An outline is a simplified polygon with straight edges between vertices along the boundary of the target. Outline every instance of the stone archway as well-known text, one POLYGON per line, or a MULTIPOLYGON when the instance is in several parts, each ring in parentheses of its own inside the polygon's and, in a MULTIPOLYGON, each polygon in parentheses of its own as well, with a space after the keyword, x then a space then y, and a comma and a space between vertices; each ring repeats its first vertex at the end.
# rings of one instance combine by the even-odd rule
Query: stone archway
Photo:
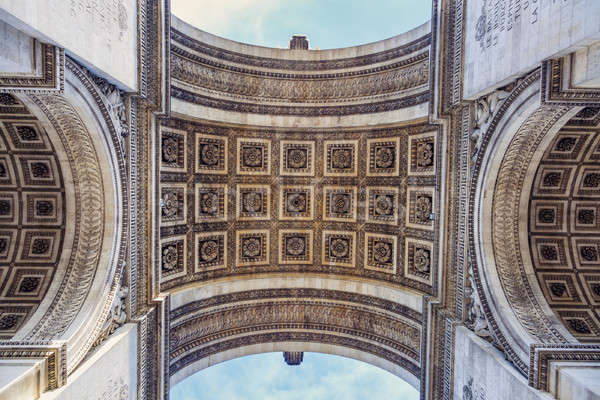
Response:
POLYGON ((54 280, 45 283, 45 295, 40 294, 37 308, 12 336, 11 340, 2 342, 0 352, 4 358, 48 359, 44 378, 49 389, 59 387, 89 352, 113 318, 113 303, 120 288, 124 262, 126 241, 122 240, 128 217, 122 212, 127 192, 119 122, 110 110, 111 105, 92 75, 68 58, 65 64, 65 80, 64 93, 10 94, 16 105, 30 110, 32 123, 15 125, 15 129, 28 126, 35 131, 24 130, 7 144, 17 161, 24 163, 24 168, 10 168, 7 172, 20 171, 19 177, 25 184, 41 186, 42 197, 31 195, 31 199, 25 198, 32 189, 23 190, 22 208, 30 203, 23 218, 22 245, 14 251, 14 268, 24 265, 26 270, 39 270, 41 266, 49 267, 49 259, 42 262, 34 258, 41 249, 32 249, 39 237, 50 242, 48 252, 55 261, 54 280), (52 241, 49 235, 57 224, 62 225, 62 238, 52 241), (48 167, 39 173, 25 168, 35 161, 48 167), (20 143, 14 141, 19 138, 33 149, 19 150, 20 143), (26 230, 28 222, 34 223, 33 234, 28 236, 26 230), (24 141, 23 134, 31 136, 32 140, 24 141), (58 251, 58 242, 62 247, 62 255, 58 251), (41 135, 38 141, 32 133, 41 135), (42 205, 42 200, 52 204, 42 205), (60 164, 62 174, 57 172, 60 164), (51 209, 60 210, 53 214, 51 209))
POLYGON ((364 361, 388 370, 418 388, 422 373, 425 346, 422 311, 418 296, 392 289, 378 296, 365 294, 372 289, 373 285, 355 285, 354 291, 348 291, 353 283, 336 280, 287 279, 286 283, 275 284, 273 278, 239 281, 232 285, 223 283, 203 288, 189 288, 172 296, 169 317, 169 377, 172 385, 201 369, 222 361, 244 355, 272 351, 314 351, 341 355, 364 361), (386 296, 395 297, 396 301, 385 300, 386 296))

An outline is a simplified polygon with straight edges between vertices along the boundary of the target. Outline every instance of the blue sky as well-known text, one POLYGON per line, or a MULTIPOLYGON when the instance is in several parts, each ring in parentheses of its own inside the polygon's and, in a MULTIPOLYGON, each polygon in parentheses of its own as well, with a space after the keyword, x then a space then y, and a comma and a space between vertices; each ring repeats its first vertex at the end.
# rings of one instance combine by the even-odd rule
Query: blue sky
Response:
POLYGON ((289 39, 292 34, 307 34, 311 47, 323 49, 353 46, 383 39, 399 34, 418 26, 430 19, 431 9, 431 0, 248 0, 172 0, 172 10, 174 14, 205 31, 237 41, 271 47, 280 47, 287 48, 289 39))
POLYGON ((317 353, 304 353, 304 362, 299 366, 289 367, 283 360, 282 353, 267 353, 249 356, 228 361, 197 372, 171 389, 170 400, 334 400, 418 400, 418 392, 406 382, 384 370, 356 360, 317 353))

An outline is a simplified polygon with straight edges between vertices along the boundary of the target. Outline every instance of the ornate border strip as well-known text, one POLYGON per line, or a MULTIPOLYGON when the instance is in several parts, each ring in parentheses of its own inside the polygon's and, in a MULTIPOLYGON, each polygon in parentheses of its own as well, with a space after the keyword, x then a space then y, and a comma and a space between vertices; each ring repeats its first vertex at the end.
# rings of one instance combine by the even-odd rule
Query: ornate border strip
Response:
POLYGON ((481 140, 480 150, 471 166, 471 181, 469 190, 468 209, 468 238, 469 246, 468 250, 470 263, 473 269, 473 278, 480 301, 484 313, 488 322, 492 329, 493 335, 496 340, 516 367, 522 374, 527 375, 528 367, 524 361, 520 359, 516 352, 512 349, 493 315, 484 291, 478 264, 477 265, 475 254, 476 254, 474 233, 476 224, 479 224, 479 217, 474 215, 476 190, 480 177, 481 166, 483 161, 484 150, 488 145, 497 126, 509 107, 527 87, 531 85, 540 78, 540 71, 539 69, 530 74, 519 83, 502 104, 499 109, 495 114, 487 130, 481 140))
POLYGON ((565 338, 553 327, 551 322, 540 307, 528 282, 519 246, 519 203, 526 172, 535 151, 546 134, 570 108, 564 107, 542 107, 537 110, 519 127, 503 157, 493 195, 492 234, 494 258, 503 291, 520 323, 532 337, 543 343, 566 342, 565 338))
POLYGON ((332 60, 306 61, 308 60, 285 60, 247 55, 223 49, 204 43, 192 38, 177 30, 172 27, 171 32, 172 41, 176 42, 195 51, 209 56, 227 61, 250 66, 283 70, 296 70, 300 71, 321 70, 343 69, 363 66, 383 62, 410 54, 425 48, 431 44, 431 35, 427 34, 403 46, 377 53, 357 57, 332 60))
POLYGON ((312 116, 334 116, 358 114, 386 112, 409 107, 428 102, 430 96, 428 91, 409 96, 403 98, 380 102, 362 104, 339 106, 316 106, 312 107, 304 106, 284 106, 264 105, 252 103, 245 103, 216 99, 191 92, 171 85, 171 93, 172 97, 185 101, 203 106, 237 112, 247 113, 277 115, 312 116))
POLYGON ((405 306, 398 303, 372 296, 334 290, 300 288, 296 289, 266 289, 247 291, 215 296, 202 300, 196 301, 189 303, 170 311, 170 321, 174 321, 189 313, 205 308, 242 301, 259 300, 288 297, 295 298, 309 298, 313 299, 346 301, 370 306, 380 308, 386 311, 392 312, 407 318, 417 323, 421 323, 423 318, 422 314, 405 306))
POLYGON ((291 341, 300 342, 313 342, 337 345, 375 354, 395 364, 400 366, 418 378, 421 378, 421 368, 394 352, 367 342, 348 337, 342 337, 324 333, 287 331, 289 332, 272 332, 262 333, 221 341, 195 351, 187 355, 170 365, 170 377, 186 366, 203 358, 228 350, 240 347, 255 344, 291 341))
POLYGON ((336 79, 340 78, 367 75, 400 68, 426 60, 430 57, 428 52, 421 52, 409 58, 393 63, 357 71, 353 71, 319 74, 299 74, 271 72, 245 68, 229 65, 198 56, 172 44, 171 47, 171 53, 176 56, 187 59, 195 63, 202 64, 212 68, 243 74, 262 77, 285 79, 320 80, 325 79, 336 79))

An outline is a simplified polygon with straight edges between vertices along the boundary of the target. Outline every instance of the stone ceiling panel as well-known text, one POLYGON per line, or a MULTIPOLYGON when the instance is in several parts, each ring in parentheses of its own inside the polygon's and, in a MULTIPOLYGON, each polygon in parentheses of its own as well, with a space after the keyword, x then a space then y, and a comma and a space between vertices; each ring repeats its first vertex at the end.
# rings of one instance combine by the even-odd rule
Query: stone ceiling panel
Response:
POLYGON ((54 147, 41 124, 18 99, 8 94, 0 94, 0 338, 11 338, 32 314, 45 296, 59 263, 65 238, 66 214, 65 190, 62 170, 54 147))
POLYGON ((316 129, 291 131, 253 128, 234 128, 173 118, 162 122, 160 128, 161 234, 161 289, 166 290, 192 282, 200 282, 227 276, 274 272, 321 273, 385 281, 411 288, 432 295, 436 260, 437 171, 439 152, 438 129, 427 124, 381 129, 322 131, 316 129))
POLYGON ((586 108, 577 114, 558 134, 546 150, 536 173, 532 188, 529 212, 529 240, 531 256, 540 286, 549 304, 570 332, 581 341, 597 341, 600 334, 600 314, 598 308, 600 301, 600 128, 600 108, 586 108))

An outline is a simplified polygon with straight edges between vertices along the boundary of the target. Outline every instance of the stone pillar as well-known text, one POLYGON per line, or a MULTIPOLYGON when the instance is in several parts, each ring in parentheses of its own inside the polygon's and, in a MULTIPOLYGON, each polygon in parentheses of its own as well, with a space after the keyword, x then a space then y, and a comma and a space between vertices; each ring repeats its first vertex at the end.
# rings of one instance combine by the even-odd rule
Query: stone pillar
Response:
POLYGON ((492 344, 481 338, 471 331, 464 327, 457 327, 455 336, 454 361, 454 399, 463 400, 485 400, 508 399, 533 400, 550 400, 554 398, 549 394, 530 387, 526 378, 519 373, 492 344))
POLYGON ((137 399, 137 382, 138 378, 137 359, 138 354, 137 345, 137 324, 130 323, 124 325, 113 333, 107 340, 91 352, 78 368, 67 379, 67 383, 61 388, 44 393, 39 399, 43 400, 66 399, 81 399, 98 400, 102 399, 129 400, 137 399))

